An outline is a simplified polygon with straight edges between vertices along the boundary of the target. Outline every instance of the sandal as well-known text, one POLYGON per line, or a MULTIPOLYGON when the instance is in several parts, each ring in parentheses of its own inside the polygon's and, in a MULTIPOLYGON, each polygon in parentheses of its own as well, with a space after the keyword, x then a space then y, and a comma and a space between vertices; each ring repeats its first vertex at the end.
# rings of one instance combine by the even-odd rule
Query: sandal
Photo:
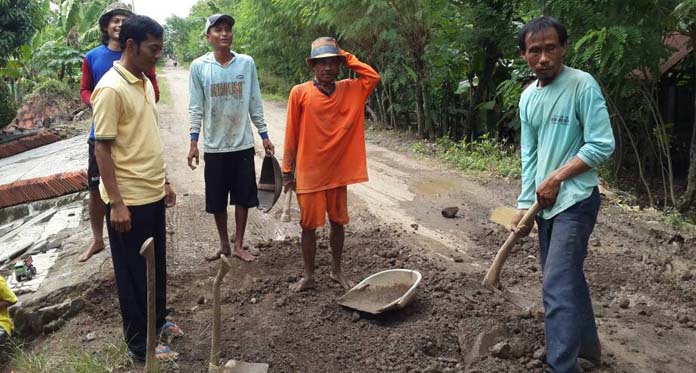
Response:
MULTIPOLYGON (((172 361, 177 360, 179 354, 166 345, 157 345, 155 350, 156 360, 161 361, 172 361)), ((136 361, 142 362, 146 361, 146 355, 133 352, 130 348, 126 351, 128 355, 131 360, 136 361)))
POLYGON ((158 335, 162 336, 175 338, 184 336, 184 332, 179 326, 172 322, 166 321, 159 330, 158 335))

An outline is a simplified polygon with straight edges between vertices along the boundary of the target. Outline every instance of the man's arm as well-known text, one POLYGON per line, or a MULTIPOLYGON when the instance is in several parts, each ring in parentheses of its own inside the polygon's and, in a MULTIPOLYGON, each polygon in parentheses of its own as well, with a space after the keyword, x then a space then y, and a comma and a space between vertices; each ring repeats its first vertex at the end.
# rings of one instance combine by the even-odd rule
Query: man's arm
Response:
POLYGON ((356 57, 348 52, 341 50, 340 53, 346 60, 346 67, 347 67, 359 75, 357 79, 359 81, 364 90, 366 98, 370 94, 380 81, 380 76, 374 68, 367 64, 362 62, 356 57))
POLYGON ((190 66, 190 74, 189 85, 190 89, 189 106, 190 138, 190 148, 188 156, 188 165, 191 169, 195 169, 199 164, 199 151, 197 146, 204 113, 203 109, 205 103, 204 90, 199 75, 198 64, 195 63, 190 66), (193 165, 193 160, 195 159, 196 165, 193 165))
POLYGON ((111 207, 110 220, 112 226, 119 232, 126 232, 130 230, 130 213, 123 200, 117 185, 111 153, 112 144, 118 133, 118 126, 122 105, 121 98, 115 90, 109 87, 97 87, 92 96, 96 141, 95 156, 100 172, 101 182, 105 187, 111 207))
POLYGON ((114 165, 111 155, 111 148, 113 141, 97 140, 95 148, 95 154, 100 173, 101 181, 105 188, 109 197, 109 203, 111 207, 110 221, 115 230, 119 232, 128 232, 131 228, 130 213, 123 200, 117 185, 114 169, 114 165))
POLYGON ((614 150, 615 145, 613 133, 605 101, 600 88, 594 81, 590 86, 583 91, 579 97, 578 106, 578 114, 583 130, 583 136, 584 144, 573 159, 550 174, 537 190, 537 197, 541 206, 546 207, 552 206, 555 202, 562 182, 572 178, 598 166, 610 158, 614 150))
POLYGON ((82 69, 82 75, 80 83, 80 95, 82 100, 87 106, 91 107, 91 103, 90 99, 94 85, 93 77, 91 71, 89 64, 86 58, 83 61, 81 71, 82 69))
POLYGON ((291 91, 288 101, 285 134, 283 145, 284 151, 282 165, 283 183, 287 190, 294 180, 294 171, 299 139, 299 132, 302 109, 301 104, 302 86, 297 85, 291 91))
POLYGON ((263 145, 267 154, 273 155, 274 151, 274 147, 268 137, 267 128, 264 116, 263 107, 263 102, 261 94, 260 87, 258 80, 257 72, 254 61, 252 60, 250 96, 249 109, 250 117, 263 141, 263 145))

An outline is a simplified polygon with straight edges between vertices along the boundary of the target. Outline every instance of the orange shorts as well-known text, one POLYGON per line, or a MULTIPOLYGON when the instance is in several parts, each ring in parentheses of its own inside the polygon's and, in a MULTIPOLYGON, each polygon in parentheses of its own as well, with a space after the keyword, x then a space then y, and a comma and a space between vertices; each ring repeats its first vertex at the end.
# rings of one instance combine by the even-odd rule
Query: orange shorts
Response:
POLYGON ((325 224, 325 217, 328 212, 329 221, 337 224, 344 225, 348 224, 349 220, 347 209, 347 186, 342 186, 336 188, 309 193, 296 194, 300 210, 301 219, 300 224, 303 229, 315 229, 321 227, 325 224))

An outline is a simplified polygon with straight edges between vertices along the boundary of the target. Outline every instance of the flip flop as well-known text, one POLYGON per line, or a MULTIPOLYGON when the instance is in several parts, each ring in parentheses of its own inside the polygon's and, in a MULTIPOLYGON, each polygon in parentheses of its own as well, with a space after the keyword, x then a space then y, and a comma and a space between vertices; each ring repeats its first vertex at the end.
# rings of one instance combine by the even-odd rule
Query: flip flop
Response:
MULTIPOLYGON (((179 354, 166 345, 157 345, 155 351, 156 359, 159 361, 173 361, 178 359, 179 354)), ((128 348, 127 353, 130 359, 134 361, 144 362, 146 359, 146 355, 136 353, 129 349, 128 348)))
POLYGON ((169 321, 166 321, 159 330, 159 333, 160 337, 163 336, 175 338, 177 337, 181 337, 185 336, 183 330, 174 323, 169 321))

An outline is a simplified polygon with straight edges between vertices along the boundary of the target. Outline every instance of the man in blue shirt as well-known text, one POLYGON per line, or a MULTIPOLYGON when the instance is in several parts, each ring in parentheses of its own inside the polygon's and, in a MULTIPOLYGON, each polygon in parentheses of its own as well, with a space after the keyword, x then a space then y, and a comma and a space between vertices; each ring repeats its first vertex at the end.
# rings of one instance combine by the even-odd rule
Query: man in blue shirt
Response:
MULTIPOLYGON (((543 276, 543 294, 547 363, 551 371, 559 373, 575 372, 578 357, 599 363, 601 352, 590 296, 583 270, 584 259, 587 254, 587 244, 595 224, 600 204, 597 167, 612 155, 614 148, 614 138, 604 98, 598 84, 590 74, 565 66, 563 62, 568 47, 566 28, 551 17, 540 17, 526 24, 517 37, 521 55, 538 78, 522 94, 519 105, 521 124, 522 191, 518 199, 518 212, 513 219, 513 226, 517 225, 526 211, 537 200, 543 209, 536 219, 539 229, 540 257, 543 276)), ((532 225, 518 228, 521 235, 529 235, 532 225)))

